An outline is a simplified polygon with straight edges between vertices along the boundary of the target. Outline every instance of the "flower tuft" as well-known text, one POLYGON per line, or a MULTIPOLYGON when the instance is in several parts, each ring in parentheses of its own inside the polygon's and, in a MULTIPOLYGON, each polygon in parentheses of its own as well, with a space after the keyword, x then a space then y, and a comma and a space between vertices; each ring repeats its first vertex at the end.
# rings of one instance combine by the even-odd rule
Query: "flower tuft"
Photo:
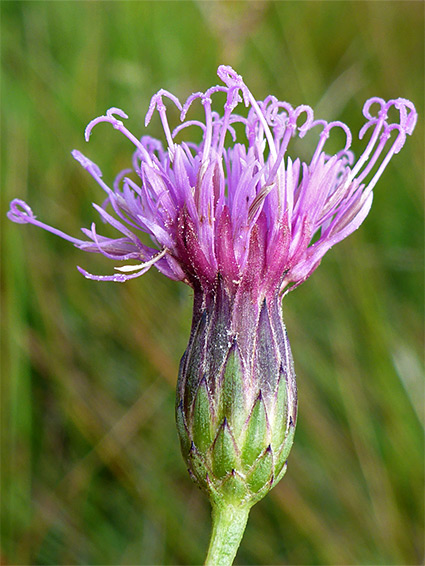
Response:
POLYGON ((100 168, 77 149, 72 152, 73 157, 85 168, 107 194, 102 207, 94 205, 102 220, 121 233, 116 239, 98 235, 95 226, 82 231, 90 240, 80 240, 38 221, 27 204, 18 198, 12 201, 8 216, 13 222, 34 224, 66 239, 84 251, 96 252, 115 260, 136 260, 141 269, 122 266, 118 275, 98 276, 79 270, 87 277, 98 280, 123 282, 143 274, 153 265, 167 277, 207 291, 215 285, 218 274, 231 286, 248 285, 253 276, 260 279, 260 293, 286 293, 307 279, 316 268, 327 251, 358 228, 369 212, 373 197, 373 189, 393 155, 399 152, 416 125, 417 115, 414 105, 403 97, 388 101, 374 96, 364 104, 363 113, 366 121, 359 133, 360 141, 369 136, 364 150, 356 163, 351 149, 352 135, 348 126, 340 121, 328 122, 314 117, 313 109, 306 105, 295 107, 272 96, 257 102, 241 77, 231 67, 223 65, 216 71, 223 84, 193 94, 182 104, 176 96, 161 88, 152 98, 145 119, 146 127, 157 110, 164 130, 166 145, 147 135, 138 140, 125 126, 126 113, 114 107, 89 123, 85 131, 86 142, 97 124, 107 122, 129 139, 135 147, 131 168, 120 172, 111 186, 103 180, 100 168), (287 151, 294 137, 303 138, 313 129, 319 132, 315 150, 308 161, 290 157, 287 151), (332 156, 325 151, 326 143, 335 128, 343 129, 346 140, 344 146, 332 156), (200 127, 203 140, 198 144, 176 140, 182 131, 191 126, 200 127), (167 117, 166 98, 180 110, 181 123, 171 130, 167 117), (201 104, 205 119, 187 119, 188 112, 198 100, 201 104), (212 109, 216 93, 225 93, 226 99, 221 113, 212 109), (247 117, 236 114, 235 109, 242 102, 248 109, 247 117), (141 239, 143 233, 150 235, 152 246, 145 245, 141 239), (242 140, 235 127, 238 122, 246 132, 242 140), (395 111, 399 117, 394 122, 388 118, 395 111))

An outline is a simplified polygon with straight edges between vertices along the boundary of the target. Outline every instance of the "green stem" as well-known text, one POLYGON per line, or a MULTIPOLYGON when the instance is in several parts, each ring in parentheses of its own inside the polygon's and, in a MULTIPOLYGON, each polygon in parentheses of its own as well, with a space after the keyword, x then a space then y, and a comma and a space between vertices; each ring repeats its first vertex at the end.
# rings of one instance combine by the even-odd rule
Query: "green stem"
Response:
POLYGON ((250 506, 235 506, 231 505, 223 506, 218 506, 213 504, 212 515, 212 532, 207 557, 205 562, 205 566, 231 566, 235 557, 244 533, 248 518, 250 506))

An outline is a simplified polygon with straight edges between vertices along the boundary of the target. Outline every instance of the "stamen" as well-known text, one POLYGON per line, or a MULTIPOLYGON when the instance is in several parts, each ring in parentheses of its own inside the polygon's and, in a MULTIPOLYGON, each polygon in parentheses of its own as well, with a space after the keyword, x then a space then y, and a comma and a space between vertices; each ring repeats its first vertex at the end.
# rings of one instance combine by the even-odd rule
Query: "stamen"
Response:
POLYGON ((372 190, 392 156, 400 151, 406 140, 406 134, 411 135, 415 126, 417 119, 417 114, 413 104, 405 99, 400 98, 386 102, 379 98, 373 98, 365 103, 363 113, 369 121, 362 127, 359 133, 359 137, 361 140, 370 126, 375 126, 374 131, 364 152, 350 174, 350 181, 356 176, 368 160, 369 162, 358 178, 359 181, 363 180, 370 172, 384 148, 392 130, 397 129, 399 134, 390 148, 386 156, 368 185, 368 193, 372 190), (388 111, 393 106, 398 110, 400 116, 399 123, 389 124, 385 121, 388 117, 388 111), (381 107, 377 118, 370 115, 370 106, 377 103, 381 107), (371 159, 369 156, 374 148, 374 153, 371 159), (377 148, 375 146, 379 137, 379 142, 377 148), (407 108, 411 111, 407 114, 407 108), (381 133, 382 127, 385 130, 381 133))
POLYGON ((247 108, 249 106, 250 98, 250 93, 247 87, 244 82, 242 77, 235 72, 232 67, 224 65, 218 66, 217 74, 222 81, 230 88, 235 86, 242 91, 244 103, 247 108))
POLYGON ((184 123, 179 125, 174 129, 172 133, 172 137, 175 138, 179 132, 188 127, 192 126, 196 126, 200 127, 205 133, 206 128, 205 124, 199 121, 195 120, 185 121, 184 123))
POLYGON ((115 118, 114 114, 116 114, 123 118, 127 119, 127 115, 121 110, 117 108, 111 108, 107 111, 105 116, 101 116, 91 121, 88 125, 85 130, 85 139, 88 143, 91 133, 94 126, 102 122, 107 122, 111 124, 116 129, 122 133, 142 152, 146 152, 146 150, 138 139, 124 126, 123 122, 115 118))
POLYGON ((96 179, 102 177, 102 173, 99 167, 93 162, 79 151, 74 149, 71 154, 83 167, 85 169, 96 179))
MULTIPOLYGON (((99 237, 96 231, 96 227, 94 221, 91 225, 91 230, 84 233, 90 237, 91 237, 93 241, 96 245, 98 249, 99 253, 110 259, 117 260, 125 260, 126 257, 119 256, 116 254, 112 254, 106 251, 104 245, 100 242, 99 237)), ((130 253, 126 255, 131 255, 130 253)))
POLYGON ((123 283, 131 279, 136 278, 144 274, 148 270, 142 270, 134 274, 117 274, 108 276, 100 275, 95 275, 88 272, 79 266, 77 266, 78 271, 86 278, 90 280, 106 282, 108 281, 115 282, 119 282, 123 283))
POLYGON ((126 265, 119 267, 114 267, 114 269, 123 272, 131 272, 136 271, 140 269, 150 268, 153 265, 167 253, 167 249, 165 247, 160 253, 155 256, 150 260, 137 265, 126 265))
POLYGON ((258 104, 251 93, 248 90, 249 94, 249 100, 256 113, 263 128, 269 147, 270 153, 273 159, 273 160, 277 160, 277 152, 272 133, 271 132, 266 120, 258 104))
POLYGON ((395 129, 399 130, 399 134, 373 177, 369 183, 367 188, 367 192, 369 192, 373 189, 393 155, 399 152, 401 148, 404 144, 406 138, 405 131, 401 129, 401 126, 397 124, 394 124, 388 127, 388 138, 391 131, 395 129))
POLYGON ((340 127, 345 132, 346 136, 346 142, 344 147, 342 151, 347 152, 351 146, 352 141, 352 137, 351 132, 347 125, 342 122, 338 121, 334 121, 329 123, 323 120, 316 120, 311 124, 311 128, 317 125, 324 125, 324 129, 320 135, 320 139, 310 163, 310 168, 313 168, 316 164, 319 157, 323 150, 326 140, 329 138, 331 129, 335 127, 340 127))
POLYGON ((387 117, 386 104, 383 99, 374 97, 368 100, 363 107, 363 114, 368 120, 364 126, 361 129, 359 133, 359 139, 363 139, 364 135, 371 125, 375 127, 375 128, 365 150, 351 172, 350 179, 351 180, 356 176, 363 166, 369 159, 371 153, 376 144, 383 126, 387 117), (379 104, 381 108, 378 114, 378 117, 371 116, 370 111, 371 104, 379 104))
POLYGON ((201 98, 204 96, 204 92, 196 92, 189 96, 185 102, 182 108, 180 116, 180 120, 183 122, 190 107, 194 100, 201 98))
POLYGON ((212 101, 210 97, 202 97, 202 103, 204 107, 206 123, 205 133, 204 138, 204 144, 203 151, 201 159, 203 163, 207 161, 210 153, 213 129, 212 122, 212 114, 211 107, 212 101))
POLYGON ((8 211, 7 216, 10 220, 16 223, 24 224, 28 223, 37 226, 58 236, 78 246, 84 243, 84 241, 70 236, 63 232, 37 220, 30 207, 23 201, 19 199, 14 199, 10 205, 10 211, 8 211))
POLYGON ((126 236, 139 248, 140 246, 140 242, 138 238, 126 227, 112 216, 96 204, 93 202, 93 206, 97 211, 102 218, 106 220, 106 222, 112 225, 113 227, 126 236))
POLYGON ((77 150, 73 150, 71 153, 74 158, 83 166, 98 183, 109 196, 113 193, 112 189, 103 181, 102 177, 102 173, 99 167, 77 150))
POLYGON ((172 100, 180 111, 182 111, 182 107, 180 102, 176 96, 161 88, 152 98, 145 119, 145 126, 148 125, 152 117, 154 110, 157 109, 161 120, 166 137, 169 150, 170 160, 173 161, 174 151, 174 144, 166 115, 166 107, 161 97, 165 96, 172 100))
POLYGON ((134 171, 131 169, 124 169, 115 177, 113 185, 114 187, 114 191, 118 193, 120 188, 120 184, 123 180, 125 182, 128 177, 124 177, 128 174, 130 174, 134 171))

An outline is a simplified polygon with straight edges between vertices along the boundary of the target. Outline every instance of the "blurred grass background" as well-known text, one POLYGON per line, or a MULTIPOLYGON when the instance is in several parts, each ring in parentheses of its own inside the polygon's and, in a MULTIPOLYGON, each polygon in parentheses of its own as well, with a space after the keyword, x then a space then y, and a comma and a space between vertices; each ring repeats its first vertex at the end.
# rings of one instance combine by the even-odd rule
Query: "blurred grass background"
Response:
MULTIPOLYGON (((179 360, 189 335, 192 293, 182 284, 172 283, 155 271, 124 285, 86 281, 75 269, 76 263, 95 273, 111 272, 109 260, 85 253, 41 230, 4 221, 8 203, 14 196, 27 200, 39 218, 75 236, 97 216, 90 203, 104 199, 99 187, 69 154, 77 147, 98 163, 107 179, 127 164, 132 147, 111 128, 100 126, 86 147, 82 133, 89 120, 115 105, 130 114, 129 128, 140 137, 150 96, 162 86, 183 98, 216 83, 216 67, 223 62, 235 67, 259 99, 271 93, 294 104, 311 104, 320 118, 346 120, 356 135, 362 124, 361 107, 370 96, 410 98, 416 104, 421 120, 412 138, 390 164, 376 189, 373 210, 360 230, 328 254, 313 277, 285 300, 283 307, 298 374, 300 413, 296 438, 286 477, 252 512, 236 564, 385 565, 422 564, 423 555, 423 253, 423 156, 424 4, 420 2, 129 2, 1 1, 2 48, 2 322, 2 564, 200 564, 204 557, 210 529, 209 503, 190 481, 181 458, 174 423, 174 390, 179 360)), ((148 132, 162 136, 158 119, 148 132)), ((354 148, 358 156, 363 145, 355 139, 354 148)))

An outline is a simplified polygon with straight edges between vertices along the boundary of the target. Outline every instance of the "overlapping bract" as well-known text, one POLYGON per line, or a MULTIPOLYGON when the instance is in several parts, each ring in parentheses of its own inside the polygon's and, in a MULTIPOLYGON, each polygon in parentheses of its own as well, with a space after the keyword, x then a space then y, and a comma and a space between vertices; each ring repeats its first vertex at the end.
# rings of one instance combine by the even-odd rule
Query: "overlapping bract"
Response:
POLYGON ((187 349, 181 361, 177 390, 176 417, 183 456, 193 479, 208 495, 214 504, 252 505, 263 497, 279 481, 286 471, 286 461, 293 442, 297 415, 297 395, 294 369, 290 347, 283 321, 279 295, 262 300, 248 289, 232 293, 220 276, 210 293, 195 292, 194 313, 191 335, 187 349))
POLYGON ((200 284, 206 291, 213 286, 218 273, 231 286, 241 283, 252 270, 249 260, 254 228, 257 232, 256 241, 264 260, 256 275, 282 292, 295 287, 310 275, 328 249, 354 231, 364 221, 372 202, 372 190, 392 156, 399 151, 415 126, 417 115, 412 103, 402 98, 386 102, 378 97, 367 101, 363 110, 366 122, 359 134, 361 140, 369 129, 371 133, 363 154, 355 164, 350 150, 351 134, 346 124, 314 119, 313 110, 304 104, 296 108, 271 96, 257 102, 240 77, 230 67, 220 66, 217 72, 224 85, 191 95, 183 105, 170 93, 161 89, 152 99, 146 118, 146 126, 157 109, 163 125, 167 146, 165 150, 160 141, 147 136, 138 139, 124 126, 125 112, 113 107, 86 127, 86 141, 96 123, 109 122, 135 145, 132 168, 120 172, 111 188, 104 182, 100 168, 77 150, 72 154, 95 179, 108 196, 102 206, 94 205, 102 220, 116 228, 121 234, 117 239, 98 235, 95 224, 83 231, 89 240, 74 238, 37 220, 27 204, 17 198, 12 202, 9 218, 16 222, 38 225, 68 240, 84 251, 98 252, 114 260, 133 260, 138 263, 114 268, 120 273, 107 276, 92 275, 79 268, 86 277, 98 280, 124 281, 142 275, 153 265, 168 278, 184 281, 194 287, 200 284), (316 148, 309 163, 288 157, 287 150, 292 137, 302 138, 313 128, 321 128, 316 148), (333 156, 325 154, 325 142, 333 128, 341 128, 346 136, 346 146, 333 156), (164 98, 168 98, 180 110, 182 123, 171 132, 167 119, 164 98), (202 132, 202 143, 176 142, 181 131, 189 126, 198 126, 202 132), (190 107, 199 99, 204 108, 204 121, 185 119, 190 107), (226 97, 222 115, 213 110, 212 99, 220 91, 226 97), (246 118, 233 112, 242 101, 249 109, 246 118), (237 141, 235 123, 243 124, 246 139, 237 141), (139 232, 149 233, 154 247, 144 245, 139 232), (398 122, 390 123, 388 113, 392 107, 398 112, 398 122), (105 209, 112 208, 112 215, 105 209))

